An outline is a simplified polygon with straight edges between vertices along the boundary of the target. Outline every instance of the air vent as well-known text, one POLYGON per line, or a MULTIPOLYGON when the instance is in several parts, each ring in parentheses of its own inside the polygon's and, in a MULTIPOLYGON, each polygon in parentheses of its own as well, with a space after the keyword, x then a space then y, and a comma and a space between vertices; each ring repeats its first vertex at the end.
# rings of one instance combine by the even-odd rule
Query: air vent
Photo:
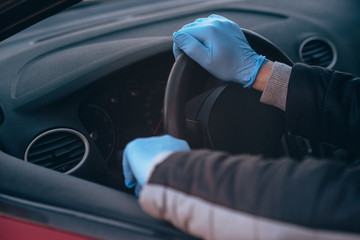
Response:
POLYGON ((301 61, 307 64, 312 65, 320 66, 328 68, 332 68, 335 64, 337 59, 337 55, 336 50, 334 46, 331 42, 326 39, 318 37, 311 37, 304 40, 300 46, 299 53, 301 61))
POLYGON ((72 172, 79 168, 86 159, 89 151, 89 144, 85 137, 79 132, 69 129, 62 128, 60 129, 54 129, 41 134, 34 139, 29 145, 25 153, 25 161, 29 162, 67 174, 72 172))

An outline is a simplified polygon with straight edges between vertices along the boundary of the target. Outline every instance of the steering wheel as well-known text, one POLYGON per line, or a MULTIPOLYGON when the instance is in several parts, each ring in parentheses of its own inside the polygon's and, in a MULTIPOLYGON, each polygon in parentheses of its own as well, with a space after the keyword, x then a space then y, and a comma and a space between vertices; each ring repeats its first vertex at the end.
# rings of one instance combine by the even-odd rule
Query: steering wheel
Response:
MULTIPOLYGON (((164 108, 164 128, 165 132, 175 137, 187 140, 192 148, 208 148, 227 151, 231 153, 251 153, 269 155, 277 155, 282 148, 281 139, 284 129, 284 114, 280 109, 260 103, 261 92, 251 89, 246 89, 238 84, 225 83, 216 79, 188 56, 182 53, 178 57, 172 68, 165 91, 164 108)), ((260 35, 251 31, 243 29, 244 34, 252 48, 258 53, 266 56, 269 60, 282 62, 291 66, 294 64, 287 55, 271 42, 260 35)))

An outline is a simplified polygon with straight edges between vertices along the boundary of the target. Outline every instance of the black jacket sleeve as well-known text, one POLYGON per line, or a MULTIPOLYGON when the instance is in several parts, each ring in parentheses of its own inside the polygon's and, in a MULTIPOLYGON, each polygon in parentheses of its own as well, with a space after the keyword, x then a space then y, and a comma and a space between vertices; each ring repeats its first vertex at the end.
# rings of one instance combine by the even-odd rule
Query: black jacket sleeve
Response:
MULTIPOLYGON (((263 159, 258 156, 241 155, 233 156, 224 153, 205 150, 199 151, 176 153, 172 155, 165 161, 157 166, 147 185, 154 185, 163 189, 162 194, 157 196, 154 190, 144 198, 148 201, 153 198, 167 199, 171 203, 152 204, 152 206, 161 206, 162 217, 171 215, 167 220, 174 221, 174 216, 168 212, 176 212, 177 217, 187 206, 193 209, 192 213, 195 217, 205 214, 201 207, 195 207, 194 198, 201 199, 214 209, 221 207, 233 210, 236 216, 228 214, 226 224, 230 225, 237 222, 238 215, 251 218, 255 216, 258 222, 263 218, 277 221, 279 226, 289 224, 322 231, 334 231, 360 233, 360 167, 351 167, 331 161, 307 159, 299 163, 286 158, 280 159, 263 159), (175 203, 174 196, 179 193, 185 195, 182 200, 175 203)), ((205 227, 214 226, 217 223, 203 223, 205 227)), ((234 229, 241 227, 233 224, 234 229)), ((220 227, 224 223, 219 222, 220 227)), ((258 227, 256 231, 262 231, 258 227)))
POLYGON ((301 64, 295 64, 292 71, 289 83, 285 116, 287 125, 289 130, 292 134, 301 136, 312 140, 325 142, 349 151, 355 154, 360 154, 360 78, 354 76, 350 74, 333 71, 318 67, 311 67, 301 64))
MULTIPOLYGON (((327 239, 332 238, 351 239, 360 237, 360 166, 349 166, 339 162, 309 158, 299 162, 288 158, 276 159, 265 159, 260 156, 239 155, 233 156, 226 153, 204 150, 175 153, 156 166, 140 194, 140 205, 152 216, 170 221, 176 226, 192 234, 207 239, 327 239)), ((293 133, 315 140, 326 141, 357 153, 360 140, 359 131, 360 122, 359 115, 360 105, 358 97, 360 79, 350 75, 303 65, 294 65, 289 84, 286 113, 288 129, 293 133)))

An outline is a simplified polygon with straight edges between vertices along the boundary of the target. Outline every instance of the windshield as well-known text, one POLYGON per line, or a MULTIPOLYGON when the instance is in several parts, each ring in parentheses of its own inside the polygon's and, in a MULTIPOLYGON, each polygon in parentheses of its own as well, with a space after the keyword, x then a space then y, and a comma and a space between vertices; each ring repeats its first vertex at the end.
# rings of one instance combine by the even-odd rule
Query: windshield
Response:
POLYGON ((56 32, 61 33, 63 29, 69 30, 69 26, 73 28, 90 27, 96 24, 103 24, 107 22, 122 21, 131 21, 132 18, 141 17, 142 15, 155 14, 160 11, 191 4, 195 4, 201 2, 210 2, 227 1, 225 0, 150 0, 126 0, 122 1, 116 0, 87 0, 79 3, 26 29, 5 41, 9 42, 24 38, 30 37, 39 33, 46 34, 46 31, 51 31, 53 35, 56 32))
POLYGON ((70 35, 77 32, 97 28, 114 25, 120 26, 125 28, 130 27, 136 22, 141 24, 142 20, 146 24, 146 18, 151 18, 153 22, 157 20, 158 15, 166 13, 167 17, 173 17, 177 12, 181 8, 192 4, 196 5, 204 2, 208 5, 220 2, 231 2, 231 0, 141 0, 87 0, 79 3, 30 27, 0 42, 1 58, 5 58, 32 47, 37 43, 52 39, 56 37, 70 35))

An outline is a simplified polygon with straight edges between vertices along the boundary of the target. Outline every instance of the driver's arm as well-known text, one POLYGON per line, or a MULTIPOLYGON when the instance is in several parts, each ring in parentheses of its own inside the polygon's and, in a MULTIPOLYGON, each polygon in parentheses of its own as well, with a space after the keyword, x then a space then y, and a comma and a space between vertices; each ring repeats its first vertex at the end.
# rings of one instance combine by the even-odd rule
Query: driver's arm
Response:
POLYGON ((360 197, 359 185, 360 179, 360 167, 353 168, 340 163, 322 160, 306 159, 299 163, 288 158, 278 159, 264 159, 259 156, 239 155, 234 156, 221 152, 206 150, 174 153, 157 165, 151 173, 147 182, 140 193, 139 202, 144 211, 156 218, 170 222, 179 229, 204 239, 355 239, 354 236, 360 237, 360 205, 358 201, 360 197))
MULTIPOLYGON (((307 158, 300 162, 288 158, 268 159, 260 156, 240 155, 233 156, 226 153, 207 150, 172 153, 163 158, 159 157, 149 170, 147 180, 139 196, 139 203, 145 211, 154 217, 171 222, 175 226, 189 233, 204 239, 356 239, 360 237, 360 206, 358 202, 360 198, 360 166, 344 164, 335 160, 307 158)), ((324 133, 323 137, 328 137, 354 152, 359 154, 360 132, 359 101, 357 96, 360 91, 360 79, 352 75, 299 64, 295 64, 291 70, 285 114, 289 128, 294 132, 298 131, 317 137, 324 133)))
POLYGON ((277 62, 273 63, 269 61, 260 68, 252 88, 263 91, 260 101, 279 108, 285 112, 287 130, 292 134, 304 137, 316 142, 325 142, 346 150, 354 154, 360 154, 360 126, 359 122, 360 116, 360 84, 360 78, 350 74, 302 64, 296 64, 292 67, 277 62))
MULTIPOLYGON (((278 159, 265 159, 260 156, 239 155, 233 156, 225 153, 206 150, 200 151, 188 151, 188 147, 182 141, 167 136, 145 139, 125 149, 123 162, 128 172, 125 174, 133 185, 137 183, 140 190, 139 201, 144 210, 154 217, 169 221, 180 229, 205 239, 354 239, 360 237, 360 184, 360 167, 346 165, 340 162, 310 159, 298 163, 288 158, 278 159), (155 149, 163 149, 165 145, 165 151, 154 153, 155 149)), ((180 43, 175 43, 175 56, 179 46, 188 54, 196 52, 195 59, 204 57, 203 66, 210 68, 216 77, 236 77, 229 79, 247 87, 251 86, 263 91, 262 101, 267 103, 274 101, 285 105, 284 109, 288 127, 293 133, 337 144, 355 153, 359 153, 360 133, 360 79, 348 74, 297 64, 290 68, 279 63, 272 63, 247 48, 247 44, 242 44, 241 49, 248 55, 244 58, 234 58, 230 62, 242 63, 239 72, 229 62, 219 61, 212 62, 214 56, 221 56, 222 52, 213 52, 207 48, 184 40, 187 36, 182 34, 173 37, 180 39, 180 43), (287 93, 279 98, 274 90, 285 86, 287 93), (205 50, 196 53, 197 49, 205 50)), ((236 34, 239 29, 234 27, 236 34)), ((195 27, 190 24, 189 28, 195 27)), ((204 39, 201 44, 206 43, 204 39)))

